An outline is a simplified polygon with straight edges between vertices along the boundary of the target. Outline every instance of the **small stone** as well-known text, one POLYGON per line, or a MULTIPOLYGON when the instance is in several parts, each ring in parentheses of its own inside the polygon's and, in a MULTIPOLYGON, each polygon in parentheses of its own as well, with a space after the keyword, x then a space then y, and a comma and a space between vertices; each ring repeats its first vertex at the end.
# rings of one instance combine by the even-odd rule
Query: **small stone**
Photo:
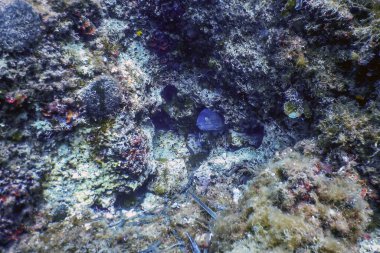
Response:
POLYGON ((203 234, 198 234, 195 236, 195 240, 197 244, 201 248, 205 249, 209 248, 212 237, 212 234, 210 233, 205 233, 203 234))
POLYGON ((264 127, 263 125, 257 125, 257 126, 246 129, 246 133, 241 133, 231 130, 229 130, 229 135, 230 145, 234 148, 241 148, 245 146, 251 146, 257 149, 261 146, 265 134, 264 127))
POLYGON ((144 199, 144 201, 141 205, 141 206, 144 211, 151 212, 157 209, 161 209, 162 207, 162 198, 156 195, 149 193, 147 193, 144 199))
POLYGON ((293 101, 287 101, 289 102, 285 102, 284 107, 284 112, 289 118, 294 119, 301 117, 302 113, 303 115, 303 110, 302 106, 301 106, 297 103, 293 101))

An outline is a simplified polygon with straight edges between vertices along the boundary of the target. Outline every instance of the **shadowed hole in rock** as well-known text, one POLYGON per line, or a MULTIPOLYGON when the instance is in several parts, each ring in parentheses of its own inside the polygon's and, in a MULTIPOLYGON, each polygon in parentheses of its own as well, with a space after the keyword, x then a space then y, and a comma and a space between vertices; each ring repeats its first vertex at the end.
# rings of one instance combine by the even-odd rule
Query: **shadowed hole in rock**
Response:
POLYGON ((248 128, 246 132, 251 138, 250 137, 249 143, 255 148, 259 148, 261 145, 262 144, 265 133, 264 126, 260 124, 256 126, 251 128, 248 128))
POLYGON ((176 96, 178 92, 178 89, 173 85, 168 85, 161 91, 161 95, 163 99, 167 102, 172 102, 173 100, 176 96))
POLYGON ((117 193, 116 195, 116 199, 114 205, 115 208, 120 209, 136 208, 137 207, 144 201, 145 195, 148 191, 147 187, 150 180, 146 180, 148 181, 140 188, 133 192, 128 193, 124 192, 117 193))
POLYGON ((151 117, 150 117, 154 126, 157 130, 170 130, 174 128, 174 120, 170 118, 170 117, 165 111, 161 110, 159 110, 151 115, 151 117))

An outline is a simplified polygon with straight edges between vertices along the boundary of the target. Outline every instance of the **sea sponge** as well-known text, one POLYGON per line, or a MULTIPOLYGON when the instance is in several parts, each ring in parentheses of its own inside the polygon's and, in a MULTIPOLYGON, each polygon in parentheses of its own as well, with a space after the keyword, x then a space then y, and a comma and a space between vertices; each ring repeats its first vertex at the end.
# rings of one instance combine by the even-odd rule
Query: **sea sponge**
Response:
POLYGON ((21 0, 16 0, 12 1, 6 0, 0 0, 0 49, 7 51, 22 51, 26 49, 31 45, 37 41, 41 34, 41 21, 39 16, 33 9, 29 4, 21 0))
POLYGON ((83 95, 83 102, 85 105, 89 117, 95 120, 101 120, 113 115, 120 109, 122 100, 121 94, 121 90, 118 84, 112 79, 108 77, 101 77, 88 85, 84 90, 83 95))

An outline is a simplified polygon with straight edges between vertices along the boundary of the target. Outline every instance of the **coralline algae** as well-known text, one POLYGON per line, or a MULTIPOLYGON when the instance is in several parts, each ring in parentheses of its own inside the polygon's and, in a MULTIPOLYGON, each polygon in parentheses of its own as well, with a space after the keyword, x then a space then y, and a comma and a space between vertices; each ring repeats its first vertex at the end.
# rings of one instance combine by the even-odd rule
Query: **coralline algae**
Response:
POLYGON ((223 130, 224 126, 224 121, 221 115, 220 115, 216 112, 207 108, 202 110, 200 114, 198 116, 196 124, 199 129, 203 131, 218 131, 223 130))
POLYGON ((120 88, 116 82, 112 78, 106 77, 102 77, 89 84, 85 89, 83 95, 83 101, 85 105, 89 117, 95 120, 104 119, 114 114, 120 109, 121 103, 121 92, 120 88))

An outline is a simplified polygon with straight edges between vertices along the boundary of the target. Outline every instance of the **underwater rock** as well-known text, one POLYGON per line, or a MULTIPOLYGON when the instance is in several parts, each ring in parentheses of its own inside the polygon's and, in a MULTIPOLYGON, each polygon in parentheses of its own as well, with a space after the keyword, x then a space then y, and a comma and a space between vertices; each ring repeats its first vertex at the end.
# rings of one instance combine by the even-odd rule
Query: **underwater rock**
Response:
POLYGON ((150 117, 155 128, 159 130, 167 130, 171 129, 174 123, 174 122, 167 113, 163 110, 159 110, 151 115, 151 117, 150 117))
POLYGON ((112 79, 108 77, 101 77, 101 78, 93 82, 86 87, 83 93, 83 102, 86 108, 87 113, 89 117, 95 120, 99 120, 104 119, 116 113, 120 109, 122 100, 121 97, 121 91, 117 83, 112 79))
POLYGON ((294 103, 287 101, 284 105, 284 112, 288 117, 292 119, 296 119, 302 116, 303 112, 302 110, 303 108, 294 103))
POLYGON ((234 186, 240 185, 246 183, 246 177, 250 178, 254 169, 250 170, 246 170, 247 166, 254 167, 265 160, 263 152, 256 152, 251 148, 242 148, 235 151, 227 151, 223 149, 214 150, 206 159, 202 161, 198 168, 194 172, 194 182, 195 188, 194 192, 198 194, 207 193, 207 196, 213 199, 217 199, 221 198, 220 204, 225 203, 232 202, 232 197, 231 193, 233 190, 234 186))
POLYGON ((230 129, 228 133, 229 143, 229 145, 233 148, 241 148, 248 144, 247 138, 248 139, 249 137, 245 134, 238 132, 235 131, 230 129))
POLYGON ((187 147, 188 147, 190 152, 194 155, 197 155, 206 154, 209 146, 209 144, 207 140, 207 133, 201 133, 203 134, 196 133, 198 134, 189 134, 187 138, 187 147))
POLYGON ((188 178, 187 163, 190 156, 190 152, 188 148, 184 137, 179 135, 173 131, 157 131, 154 142, 153 151, 153 155, 156 165, 156 176, 149 186, 150 190, 159 195, 168 194, 173 194, 184 189, 188 182, 188 178))
POLYGON ((41 34, 41 27, 40 29, 41 21, 39 16, 29 4, 21 0, 10 1, 6 0, 0 0, 0 49, 7 51, 23 51, 36 42, 41 34))
POLYGON ((378 116, 380 112, 380 105, 374 103, 365 108, 361 108, 354 102, 347 103, 337 102, 326 109, 325 118, 319 122, 318 128, 321 134, 318 137, 320 146, 327 150, 331 150, 332 147, 339 147, 346 152, 350 154, 354 152, 358 160, 366 161, 366 165, 376 164, 376 155, 378 151, 377 144, 380 138, 380 120, 378 116))
POLYGON ((223 130, 224 126, 224 121, 222 117, 216 112, 207 108, 202 110, 197 119, 197 120, 196 124, 199 129, 203 131, 218 131, 223 130))
POLYGON ((20 247, 12 252, 138 252, 142 250, 181 251, 191 250, 185 232, 192 236, 202 251, 213 252, 210 246, 221 241, 221 251, 229 247, 238 252, 336 252, 344 246, 343 252, 357 252, 352 246, 367 220, 358 210, 367 210, 360 197, 373 198, 364 181, 368 177, 373 185, 379 186, 378 110, 380 87, 375 94, 374 82, 379 79, 379 15, 370 0, 338 1, 334 0, 242 1, 201 0, 197 1, 162 0, 120 1, 70 1, 0 0, 0 5, 25 1, 30 3, 43 19, 43 40, 30 55, 0 52, 0 168, 14 170, 17 176, 0 173, 0 238, 14 238, 20 247), (49 170, 48 176, 42 178, 43 196, 15 196, 3 192, 2 181, 8 186, 24 180, 19 168, 30 171, 49 170), (320 151, 299 154, 290 151, 269 165, 263 166, 276 153, 303 138, 318 138, 320 151), (224 227, 210 240, 209 215, 183 192, 189 188, 217 214, 224 227), (8 104, 7 93, 27 95, 28 99, 20 107, 8 104), (361 168, 366 177, 362 178, 343 167, 342 151, 346 151, 348 160, 353 169, 361 168), (204 107, 218 119, 205 129, 205 117, 196 119, 204 107), (74 98, 80 95, 82 108, 61 102, 64 97, 74 98), (368 15, 349 15, 349 6, 368 10, 368 15), (21 214, 13 215, 15 198, 17 203, 25 198, 21 214), (236 205, 229 219, 222 213, 236 205), (222 128, 225 134, 215 134, 211 131, 222 128), (26 229, 22 237, 18 236, 21 225, 26 229), (256 180, 253 187, 245 185, 251 179, 256 180), (124 95, 129 107, 123 111, 124 95), (100 82, 101 73, 110 76, 100 82), (265 122, 265 129, 258 126, 258 122, 265 122), (332 103, 340 103, 342 108, 335 108, 332 103), (327 165, 313 163, 319 159, 327 165), (145 192, 144 204, 139 205, 145 192), (78 120, 71 116, 78 112, 78 120), (39 209, 29 212, 31 206, 39 209))
POLYGON ((305 107, 304 104, 305 104, 299 93, 294 89, 288 89, 285 93, 287 100, 284 104, 283 107, 284 112, 288 117, 292 119, 296 119, 300 117, 304 114, 306 114, 305 117, 308 113, 308 111, 305 107))
POLYGON ((380 229, 374 229, 376 230, 372 231, 365 236, 359 243, 359 252, 362 253, 367 253, 380 252, 380 229))
MULTIPOLYGON (((289 147, 276 156, 273 162, 269 162, 264 170, 249 184, 244 196, 237 205, 220 217, 216 223, 213 233, 215 235, 213 243, 215 252, 238 252, 242 248, 247 248, 247 252, 268 252, 277 249, 281 252, 297 252, 307 245, 319 252, 355 252, 355 241, 362 236, 371 219, 372 210, 361 194, 362 187, 355 178, 356 174, 352 168, 346 167, 341 174, 337 173, 333 175, 326 174, 321 168, 323 164, 318 157, 295 152, 289 147), (287 231, 285 236, 282 231, 287 231)), ((304 153, 309 148, 305 144, 305 148, 304 153)))
POLYGON ((36 201, 36 196, 40 190, 41 186, 39 182, 39 178, 29 170, 25 168, 6 168, 0 167, 0 246, 5 245, 12 241, 16 240, 17 236, 24 232, 23 224, 26 222, 33 211, 36 201))
POLYGON ((295 10, 299 11, 300 10, 302 9, 303 5, 303 0, 297 0, 296 3, 295 10))
POLYGON ((233 131, 235 130, 229 130, 229 140, 231 147, 236 148, 241 148, 245 146, 251 146, 257 149, 258 148, 260 147, 263 141, 265 133, 263 125, 256 125, 258 126, 251 127, 247 129, 244 133, 233 131))
POLYGON ((113 208, 121 194, 127 195, 138 190, 154 172, 154 168, 150 161, 151 138, 153 130, 138 128, 126 114, 120 113, 113 119, 105 120, 100 123, 101 127, 76 129, 71 136, 70 143, 61 144, 54 153, 52 161, 53 167, 49 171, 49 179, 44 182, 44 199, 50 203, 55 208, 63 203, 67 205, 70 214, 78 208, 87 208, 91 207, 99 209, 113 208))

